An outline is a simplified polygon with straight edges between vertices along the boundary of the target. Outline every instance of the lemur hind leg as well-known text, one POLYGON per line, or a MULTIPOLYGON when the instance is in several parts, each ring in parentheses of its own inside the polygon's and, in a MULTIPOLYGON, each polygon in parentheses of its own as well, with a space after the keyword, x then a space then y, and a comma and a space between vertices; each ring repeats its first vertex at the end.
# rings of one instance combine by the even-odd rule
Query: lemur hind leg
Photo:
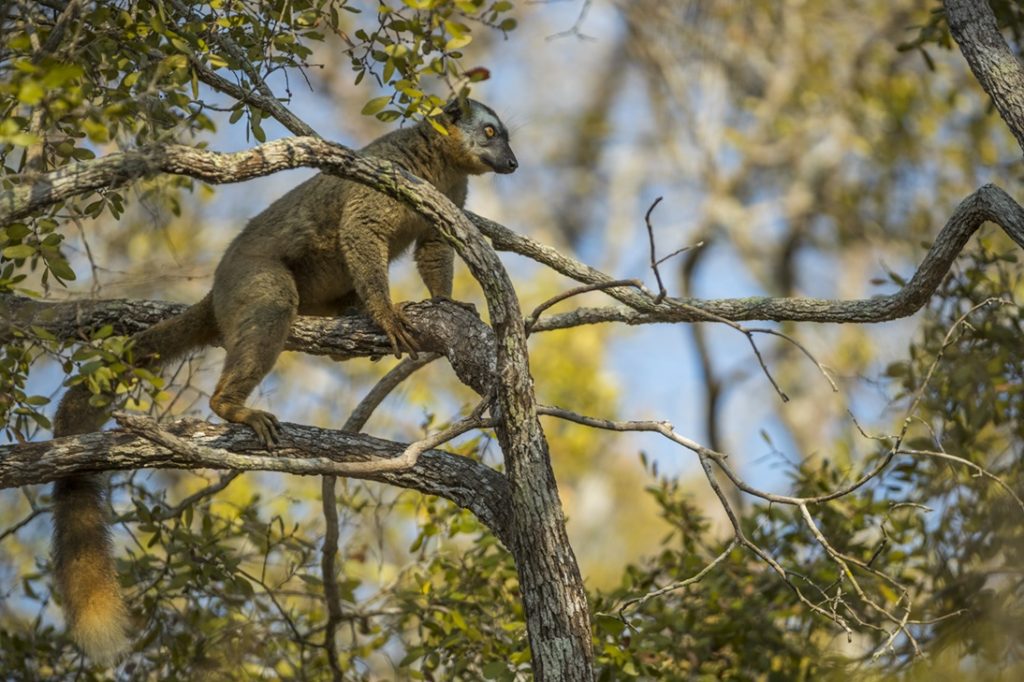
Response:
POLYGON ((218 323, 225 341, 227 354, 221 376, 210 402, 212 410, 226 421, 248 424, 266 447, 270 448, 280 442, 280 424, 274 415, 265 411, 246 407, 245 402, 252 391, 273 367, 284 345, 297 312, 299 299, 293 275, 280 261, 267 259, 247 259, 241 267, 230 267, 230 273, 223 273, 231 285, 214 289, 214 302, 218 323))

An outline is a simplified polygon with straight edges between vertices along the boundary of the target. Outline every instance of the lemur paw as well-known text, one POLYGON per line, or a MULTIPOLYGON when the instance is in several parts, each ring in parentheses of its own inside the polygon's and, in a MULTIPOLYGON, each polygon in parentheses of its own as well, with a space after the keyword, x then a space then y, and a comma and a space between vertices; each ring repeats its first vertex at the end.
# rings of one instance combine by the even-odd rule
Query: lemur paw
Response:
POLYGON ((377 321, 388 337, 395 356, 400 358, 403 351, 408 353, 413 360, 418 358, 417 352, 421 349, 414 337, 414 330, 411 323, 400 306, 392 306, 387 314, 377 321))
POLYGON ((259 410, 250 409, 248 414, 244 419, 244 423, 248 424, 256 433, 257 437, 269 451, 281 443, 280 442, 281 426, 277 418, 271 413, 259 410))

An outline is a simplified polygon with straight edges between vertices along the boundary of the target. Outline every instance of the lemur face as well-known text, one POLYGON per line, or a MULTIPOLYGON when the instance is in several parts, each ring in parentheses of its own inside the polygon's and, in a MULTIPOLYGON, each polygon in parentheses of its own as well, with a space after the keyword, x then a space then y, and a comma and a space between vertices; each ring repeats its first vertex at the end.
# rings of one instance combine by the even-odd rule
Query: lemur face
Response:
POLYGON ((509 144, 508 131, 495 112, 485 105, 473 99, 459 100, 455 99, 445 109, 445 113, 454 128, 459 132, 465 150, 482 166, 475 171, 481 173, 491 171, 502 174, 512 173, 518 168, 518 162, 509 144))

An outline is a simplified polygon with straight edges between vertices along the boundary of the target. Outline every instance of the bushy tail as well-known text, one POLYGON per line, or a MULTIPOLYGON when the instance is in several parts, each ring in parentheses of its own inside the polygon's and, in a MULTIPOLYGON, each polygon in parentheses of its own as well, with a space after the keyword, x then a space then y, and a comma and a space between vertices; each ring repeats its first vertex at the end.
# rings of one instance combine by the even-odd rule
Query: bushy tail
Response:
MULTIPOLYGON (((105 481, 101 475, 71 476, 56 482, 53 489, 54 511, 53 549, 57 589, 62 597, 67 627, 73 639, 93 661, 102 665, 112 665, 129 648, 129 616, 117 579, 104 501, 105 481)), ((218 335, 211 294, 179 315, 161 322, 135 336, 136 358, 152 357, 149 366, 157 367, 195 348, 213 342, 218 335)), ((57 437, 87 433, 99 430, 107 419, 106 410, 89 405, 90 392, 83 384, 70 387, 60 402, 54 421, 54 433, 57 437)))

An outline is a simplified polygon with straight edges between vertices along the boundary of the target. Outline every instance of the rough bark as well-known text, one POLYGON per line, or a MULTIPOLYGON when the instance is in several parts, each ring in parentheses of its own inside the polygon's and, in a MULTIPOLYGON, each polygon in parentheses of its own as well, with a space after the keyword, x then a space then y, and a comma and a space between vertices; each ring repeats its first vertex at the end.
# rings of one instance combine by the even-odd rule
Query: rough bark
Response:
POLYGON ((992 100, 996 108, 1015 136, 1024 151, 1024 69, 1000 32, 993 11, 985 0, 944 0, 944 5, 951 34, 959 46, 975 77, 992 100))
MULTIPOLYGON (((16 329, 42 328, 63 342, 89 339, 89 333, 106 325, 112 326, 116 334, 132 335, 166 318, 182 313, 189 305, 161 301, 116 299, 55 302, 37 300, 9 294, 0 294, 0 343, 8 341, 16 329)), ((423 351, 445 355, 461 381, 481 395, 488 395, 495 373, 494 336, 490 328, 468 309, 452 302, 440 300, 411 303, 403 308, 417 332, 423 351)), ((350 316, 331 318, 302 316, 295 320, 285 349, 313 355, 329 355, 340 360, 391 355, 392 348, 386 335, 365 315, 355 314, 350 316)))
MULTIPOLYGON (((184 419, 160 428, 198 447, 196 453, 175 452, 133 433, 120 429, 33 443, 0 446, 0 488, 45 483, 73 474, 97 471, 128 470, 141 468, 224 469, 243 471, 275 471, 300 475, 328 475, 334 473, 333 464, 398 457, 406 445, 367 436, 295 424, 284 424, 282 445, 269 454, 247 427, 228 424, 215 424, 193 419, 184 419)), ((361 477, 444 497, 473 512, 509 547, 512 541, 509 485, 504 476, 479 462, 438 450, 423 453, 412 470, 369 474, 361 477)))
MULTIPOLYGON (((756 297, 717 299, 667 298, 659 303, 650 293, 629 287, 611 288, 604 291, 628 307, 584 308, 542 319, 532 327, 535 332, 603 322, 619 322, 639 324, 711 321, 718 318, 734 321, 764 320, 779 321, 805 321, 827 323, 877 323, 909 316, 921 308, 930 298, 971 236, 987 221, 997 224, 1020 246, 1024 249, 1024 208, 999 187, 988 183, 963 200, 936 237, 921 264, 905 286, 893 294, 855 300, 839 300, 793 297, 756 297)), ((593 284, 611 281, 612 277, 542 244, 537 243, 483 217, 470 213, 470 218, 499 250, 508 250, 531 258, 579 282, 593 284)))

